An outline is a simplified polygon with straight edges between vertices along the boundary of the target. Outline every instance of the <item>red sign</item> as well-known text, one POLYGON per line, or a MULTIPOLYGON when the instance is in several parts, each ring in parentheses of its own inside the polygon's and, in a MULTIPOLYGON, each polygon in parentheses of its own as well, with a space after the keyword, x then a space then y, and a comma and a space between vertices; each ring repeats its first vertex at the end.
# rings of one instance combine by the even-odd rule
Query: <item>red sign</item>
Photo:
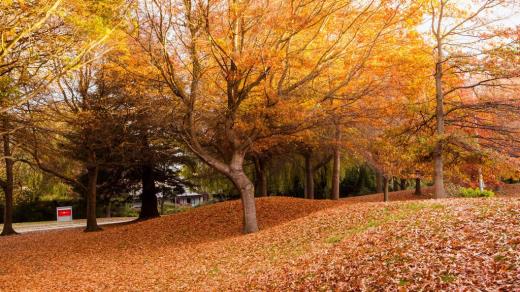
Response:
POLYGON ((57 211, 58 217, 69 216, 71 216, 72 212, 70 209, 67 209, 63 210, 59 210, 57 211))

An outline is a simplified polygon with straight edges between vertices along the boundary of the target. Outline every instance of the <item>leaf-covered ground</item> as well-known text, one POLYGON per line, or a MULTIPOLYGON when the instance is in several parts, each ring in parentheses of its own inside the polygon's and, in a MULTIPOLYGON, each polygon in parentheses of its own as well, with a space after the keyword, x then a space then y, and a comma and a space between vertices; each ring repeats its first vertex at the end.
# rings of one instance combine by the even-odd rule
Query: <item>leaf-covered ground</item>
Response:
MULTIPOLYGON (((508 291, 520 289, 520 199, 513 197, 490 199, 459 199, 406 201, 387 203, 372 203, 373 197, 368 196, 363 199, 349 199, 338 202, 316 201, 278 197, 259 199, 257 203, 261 231, 255 234, 240 235, 240 202, 225 202, 154 220, 108 228, 102 232, 85 234, 80 230, 53 231, 0 238, 0 291, 21 290, 117 290, 121 291, 160 290, 361 290, 380 290, 383 286, 390 289, 431 290, 460 288, 501 289, 508 291)), ((405 192, 391 195, 392 200, 414 198, 405 192)))

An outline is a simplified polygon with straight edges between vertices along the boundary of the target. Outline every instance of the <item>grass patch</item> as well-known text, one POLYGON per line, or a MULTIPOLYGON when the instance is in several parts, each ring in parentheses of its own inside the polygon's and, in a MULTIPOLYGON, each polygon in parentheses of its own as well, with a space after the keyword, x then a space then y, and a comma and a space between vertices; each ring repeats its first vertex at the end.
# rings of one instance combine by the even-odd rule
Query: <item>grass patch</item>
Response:
POLYGON ((502 255, 496 255, 494 258, 494 260, 498 262, 503 261, 507 258, 506 257, 502 255))
POLYGON ((447 283, 451 283, 455 281, 456 280, 456 276, 449 273, 445 273, 440 276, 440 277, 442 281, 442 282, 447 283))
POLYGON ((341 242, 343 240, 344 236, 338 235, 333 235, 335 236, 331 236, 326 239, 325 242, 331 244, 335 244, 341 242))
POLYGON ((212 268, 208 271, 208 275, 213 277, 218 275, 220 273, 220 269, 218 267, 214 267, 212 268))
POLYGON ((398 285, 401 286, 406 286, 406 285, 410 284, 410 280, 404 279, 400 279, 398 285))

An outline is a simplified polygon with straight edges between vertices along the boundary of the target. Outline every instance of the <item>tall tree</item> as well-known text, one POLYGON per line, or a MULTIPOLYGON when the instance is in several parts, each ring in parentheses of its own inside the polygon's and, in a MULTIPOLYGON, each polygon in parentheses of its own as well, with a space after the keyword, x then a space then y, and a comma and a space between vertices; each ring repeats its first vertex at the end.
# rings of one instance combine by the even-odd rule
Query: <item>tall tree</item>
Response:
MULTIPOLYGON (((46 91, 50 85, 65 74, 83 65, 87 60, 85 56, 108 38, 112 30, 106 28, 105 24, 112 24, 104 19, 108 16, 109 6, 105 5, 107 1, 81 1, 40 0, 36 1, 0 1, 0 95, 2 99, 0 103, 0 114, 4 124, 4 143, 13 143, 11 137, 20 127, 13 120, 5 121, 19 114, 20 107, 32 101, 46 91), (103 17, 99 13, 100 4, 105 11, 103 17)), ((6 194, 5 214, 12 215, 12 196, 9 190, 6 194)), ((4 145, 4 159, 12 159, 5 153, 10 153, 13 145, 4 145)), ((12 174, 7 168, 13 167, 11 162, 5 164, 6 172, 12 174)), ((119 1, 112 1, 112 5, 120 5, 119 1)))
POLYGON ((141 1, 136 12, 140 22, 135 35, 142 48, 149 54, 151 63, 155 64, 175 97, 184 108, 182 133, 187 145, 200 159, 229 178, 240 192, 243 205, 244 233, 258 231, 254 198, 254 186, 244 172, 244 157, 254 143, 267 137, 286 135, 302 130, 302 121, 313 120, 319 110, 310 103, 305 104, 304 89, 317 79, 327 80, 327 70, 336 62, 342 61, 349 52, 357 51, 351 56, 357 58, 328 90, 319 94, 322 100, 336 95, 356 77, 360 67, 370 56, 370 44, 379 43, 379 36, 385 31, 390 31, 395 19, 386 16, 397 9, 390 2, 310 1, 246 1, 242 0, 224 1, 188 1, 162 0, 158 1, 141 1), (315 54, 307 54, 311 49, 315 54))
MULTIPOLYGON (((468 3, 445 0, 429 0, 428 5, 428 12, 430 16, 430 33, 432 37, 434 46, 435 86, 435 100, 436 104, 435 115, 437 140, 433 152, 434 165, 435 197, 442 198, 446 196, 444 185, 444 162, 443 157, 449 134, 446 130, 446 111, 445 107, 446 99, 456 94, 462 95, 466 90, 475 90, 479 87, 499 85, 501 81, 514 77, 518 72, 518 63, 503 63, 508 57, 503 54, 507 47, 515 44, 509 32, 496 26, 503 18, 504 11, 507 11, 510 1, 504 0, 485 0, 468 3), (496 64, 501 64, 500 69, 496 64)), ((452 108, 447 111, 455 110, 452 108)))

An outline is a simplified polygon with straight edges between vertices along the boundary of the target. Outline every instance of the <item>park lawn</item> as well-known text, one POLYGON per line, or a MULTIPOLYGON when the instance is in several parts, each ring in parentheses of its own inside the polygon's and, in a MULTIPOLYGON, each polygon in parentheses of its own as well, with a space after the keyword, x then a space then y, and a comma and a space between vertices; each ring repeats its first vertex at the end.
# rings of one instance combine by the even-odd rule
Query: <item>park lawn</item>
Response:
POLYGON ((62 230, 0 238, 0 290, 113 290, 117 291, 140 290, 304 290, 309 289, 372 290, 387 286, 393 289, 431 290, 469 287, 487 289, 520 290, 520 198, 513 196, 489 199, 461 199, 427 200, 427 196, 415 197, 408 192, 391 194, 391 200, 410 200, 389 203, 371 202, 378 196, 332 201, 317 201, 280 197, 257 199, 257 206, 261 232, 245 235, 240 234, 241 216, 239 201, 219 203, 144 222, 111 227, 96 233, 84 233, 79 230, 62 230))

